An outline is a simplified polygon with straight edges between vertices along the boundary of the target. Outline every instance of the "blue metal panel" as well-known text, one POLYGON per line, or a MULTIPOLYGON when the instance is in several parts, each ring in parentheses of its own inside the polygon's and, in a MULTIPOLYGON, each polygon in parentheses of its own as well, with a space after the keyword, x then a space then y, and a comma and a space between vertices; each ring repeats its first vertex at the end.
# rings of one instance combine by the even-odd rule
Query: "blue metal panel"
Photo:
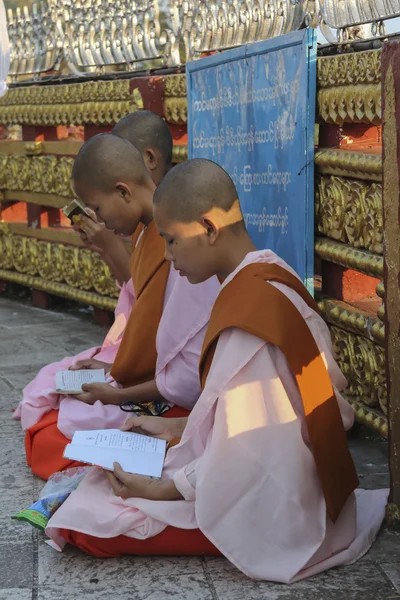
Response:
POLYGON ((269 40, 234 49, 187 64, 189 158, 201 157, 216 161, 230 174, 236 186, 249 233, 259 249, 270 248, 288 262, 306 283, 309 290, 313 290, 314 189, 313 180, 314 136, 316 81, 316 46, 314 30, 302 30, 269 40))

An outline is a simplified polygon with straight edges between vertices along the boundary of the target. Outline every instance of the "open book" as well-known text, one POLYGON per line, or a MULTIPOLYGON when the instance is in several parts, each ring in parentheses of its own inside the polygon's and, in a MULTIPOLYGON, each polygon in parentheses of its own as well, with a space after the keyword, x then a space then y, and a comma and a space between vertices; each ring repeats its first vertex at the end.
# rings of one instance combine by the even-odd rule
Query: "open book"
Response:
POLYGON ((82 384, 99 383, 105 383, 106 381, 104 369, 83 369, 75 371, 67 370, 56 372, 56 392, 61 394, 70 395, 68 394, 74 395, 82 393, 82 384))
POLYGON ((160 477, 162 472, 166 450, 166 441, 131 432, 122 432, 116 428, 106 430, 76 431, 70 444, 66 446, 64 453, 65 458, 99 466, 108 470, 113 470, 113 463, 117 461, 126 472, 155 477, 160 477))

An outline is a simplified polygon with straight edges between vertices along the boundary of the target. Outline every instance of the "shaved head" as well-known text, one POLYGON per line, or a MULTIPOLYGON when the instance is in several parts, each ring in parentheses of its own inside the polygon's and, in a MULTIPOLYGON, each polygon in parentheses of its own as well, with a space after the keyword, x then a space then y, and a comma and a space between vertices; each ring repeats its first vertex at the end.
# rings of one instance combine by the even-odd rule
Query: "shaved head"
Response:
MULTIPOLYGON (((200 220, 204 214, 216 208, 228 213, 238 205, 238 194, 232 180, 225 170, 214 162, 200 158, 187 161, 175 167, 167 174, 155 192, 153 203, 162 206, 170 219, 181 222, 188 223, 200 220)), ((244 229, 244 223, 241 218, 236 224, 244 229)))
POLYGON ((165 257, 174 263, 174 268, 192 284, 201 283, 215 275, 224 280, 242 261, 247 254, 255 249, 246 230, 235 185, 226 171, 214 162, 204 159, 193 159, 174 167, 165 177, 156 190, 153 199, 153 215, 158 230, 165 243, 165 257))
POLYGON ((145 150, 150 148, 158 150, 165 164, 166 170, 171 166, 173 142, 169 128, 166 122, 158 115, 148 110, 142 110, 129 114, 120 120, 114 127, 112 133, 115 135, 128 140, 143 154, 145 150))
POLYGON ((127 140, 112 134, 98 134, 91 138, 83 145, 75 159, 72 171, 72 178, 75 183, 83 182, 88 187, 106 192, 112 192, 118 182, 130 182, 145 186, 151 179, 145 166, 141 152, 127 140))

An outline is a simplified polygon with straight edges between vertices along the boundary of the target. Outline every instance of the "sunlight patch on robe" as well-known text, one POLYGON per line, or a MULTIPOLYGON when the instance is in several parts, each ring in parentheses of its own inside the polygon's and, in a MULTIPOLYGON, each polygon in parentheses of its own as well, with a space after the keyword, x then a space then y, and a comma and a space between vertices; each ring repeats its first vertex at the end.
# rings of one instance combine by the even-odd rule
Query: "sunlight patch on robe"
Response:
POLYGON ((261 400, 265 395, 286 398, 286 393, 278 376, 270 380, 269 378, 266 390, 263 389, 263 383, 259 381, 247 382, 224 392, 226 425, 228 438, 234 437, 245 432, 275 425, 278 423, 289 423, 297 420, 297 417, 290 403, 285 402, 279 403, 274 402, 275 408, 274 412, 270 407, 267 415, 265 400, 261 400))

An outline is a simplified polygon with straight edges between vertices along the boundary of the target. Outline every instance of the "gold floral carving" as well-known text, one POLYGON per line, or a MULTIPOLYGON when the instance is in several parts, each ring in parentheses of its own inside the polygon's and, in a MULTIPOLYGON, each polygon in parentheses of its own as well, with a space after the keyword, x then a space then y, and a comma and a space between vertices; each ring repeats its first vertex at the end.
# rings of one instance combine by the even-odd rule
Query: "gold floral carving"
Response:
POLYGON ((37 193, 54 194, 65 197, 69 197, 73 196, 73 191, 71 185, 71 173, 74 158, 64 156, 58 157, 50 155, 28 156, 21 154, 12 155, 4 154, 0 154, 0 189, 15 191, 28 191, 37 193))
POLYGON ((169 75, 164 78, 164 94, 166 98, 177 97, 186 97, 187 92, 186 81, 186 75, 182 74, 178 74, 176 75, 169 75))
POLYGON ((324 319, 332 325, 336 325, 343 329, 365 337, 384 346, 385 339, 384 326, 380 319, 358 310, 352 306, 340 301, 328 298, 323 298, 318 303, 319 308, 324 319))
POLYGON ((139 90, 130 91, 130 80, 114 80, 112 81, 98 81, 84 82, 77 84, 69 84, 46 86, 35 86, 11 88, 0 101, 0 124, 6 125, 11 124, 44 125, 56 126, 61 125, 81 125, 85 124, 104 125, 113 125, 122 117, 130 112, 137 110, 143 106, 139 90))
POLYGON ((383 254, 382 183, 373 183, 333 176, 323 176, 317 179, 318 201, 316 205, 316 211, 317 231, 335 240, 347 243, 356 248, 365 248, 375 254, 383 254))
MULTIPOLYGON (((33 154, 29 155, 20 153, 16 154, 0 153, 0 190, 51 194, 68 198, 73 197, 74 193, 71 184, 71 175, 74 158, 65 156, 61 156, 33 154)), ((188 150, 186 145, 174 145, 173 150, 173 162, 178 163, 187 160, 187 154, 188 150)))
POLYGON ((188 157, 188 147, 185 145, 174 145, 173 148, 173 155, 172 159, 173 163, 180 163, 186 161, 188 157))
POLYGON ((164 106, 164 114, 165 118, 169 123, 178 124, 187 124, 187 98, 165 98, 163 106, 164 106))
POLYGON ((12 234, 7 225, 3 223, 0 227, 0 278, 16 282, 76 300, 112 310, 115 306, 119 291, 108 267, 102 260, 100 256, 87 249, 39 240, 32 237, 12 234))
POLYGON ((335 326, 331 326, 330 329, 335 355, 339 365, 348 382, 345 392, 347 396, 351 397, 369 407, 379 407, 385 415, 387 411, 386 376, 385 367, 385 349, 362 336, 351 333, 335 326))
POLYGON ((382 159, 381 154, 371 154, 332 149, 318 149, 315 154, 315 165, 320 173, 360 179, 364 179, 378 182, 382 181, 382 159))
POLYGON ((370 84, 368 85, 355 85, 339 87, 323 88, 318 91, 317 96, 318 109, 320 118, 325 122, 340 125, 347 123, 360 123, 373 124, 377 125, 381 123, 382 117, 381 84, 370 84))
POLYGON ((381 50, 375 50, 338 55, 318 58, 317 65, 317 82, 319 88, 324 88, 336 86, 357 85, 373 84, 381 82, 381 50))
POLYGON ((365 211, 363 228, 364 242, 364 246, 372 252, 378 254, 383 254, 383 222, 382 199, 382 188, 381 184, 374 183, 370 187, 365 196, 365 211))
POLYGON ((187 101, 186 80, 186 76, 182 74, 170 75, 164 78, 164 101, 163 105, 164 109, 164 116, 168 122, 176 124, 183 124, 187 123, 187 101))

